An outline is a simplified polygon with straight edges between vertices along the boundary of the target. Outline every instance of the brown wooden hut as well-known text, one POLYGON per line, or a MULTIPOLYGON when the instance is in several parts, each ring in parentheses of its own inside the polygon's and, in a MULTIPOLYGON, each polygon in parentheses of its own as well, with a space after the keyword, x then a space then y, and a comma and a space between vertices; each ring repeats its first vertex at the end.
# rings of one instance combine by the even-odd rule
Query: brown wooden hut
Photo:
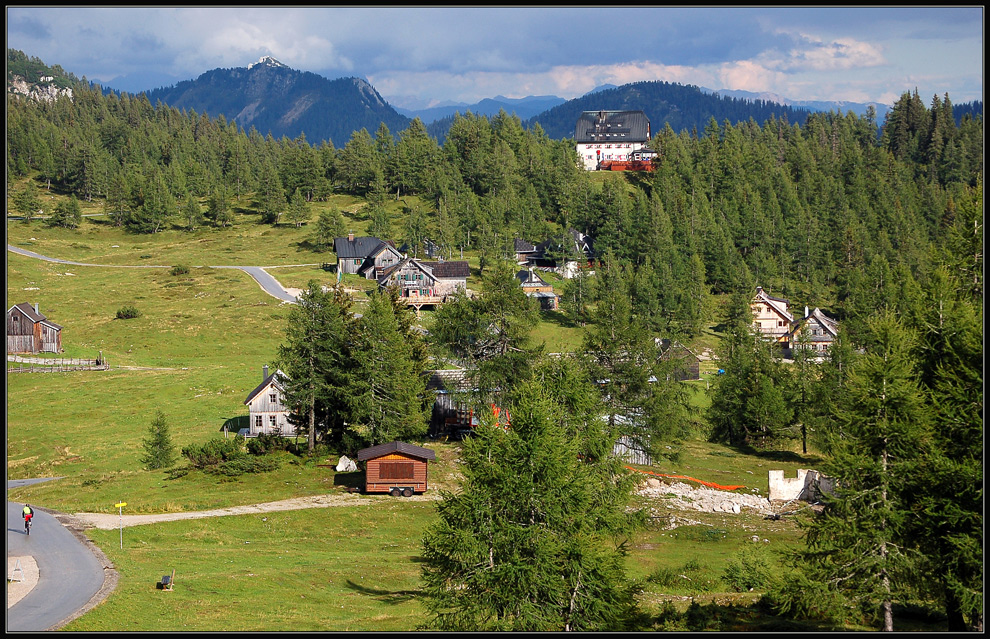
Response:
POLYGON ((394 496, 410 496, 415 493, 422 493, 428 489, 427 472, 428 461, 435 460, 435 452, 431 450, 403 442, 395 441, 363 449, 358 452, 358 461, 365 462, 365 493, 388 493, 394 496))
POLYGON ((45 315, 41 314, 37 304, 21 303, 9 308, 7 312, 7 353, 18 353, 61 352, 61 326, 47 319, 45 315))

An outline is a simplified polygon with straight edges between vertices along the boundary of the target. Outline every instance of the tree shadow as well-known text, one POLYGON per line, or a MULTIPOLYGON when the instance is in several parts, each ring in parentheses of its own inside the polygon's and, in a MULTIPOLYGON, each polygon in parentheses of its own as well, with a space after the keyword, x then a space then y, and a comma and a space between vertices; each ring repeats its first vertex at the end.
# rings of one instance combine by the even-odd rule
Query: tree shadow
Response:
POLYGON ((766 460, 779 462, 811 464, 823 462, 822 458, 811 454, 805 455, 791 451, 783 450, 764 450, 758 449, 750 445, 729 446, 738 453, 756 457, 766 460))
POLYGON ((423 594, 421 590, 400 590, 392 591, 372 588, 358 584, 349 579, 346 582, 346 586, 357 593, 362 594, 387 603, 401 603, 409 601, 423 594))
POLYGON ((541 318, 548 323, 555 325, 562 328, 577 328, 581 325, 568 315, 560 311, 541 311, 541 318))
POLYGON ((362 471, 355 471, 351 472, 336 472, 333 478, 334 486, 342 486, 348 489, 354 489, 363 490, 365 483, 365 473, 362 471))

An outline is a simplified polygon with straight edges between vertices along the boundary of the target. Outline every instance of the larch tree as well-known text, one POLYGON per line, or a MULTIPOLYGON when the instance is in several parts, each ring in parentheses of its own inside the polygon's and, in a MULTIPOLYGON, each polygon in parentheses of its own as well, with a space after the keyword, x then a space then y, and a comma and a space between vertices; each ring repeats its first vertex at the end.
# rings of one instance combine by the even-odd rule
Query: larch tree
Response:
POLYGON ((446 631, 615 631, 628 629, 636 611, 632 586, 624 572, 625 540, 643 519, 641 514, 627 511, 633 480, 610 453, 611 443, 597 414, 582 412, 595 401, 583 402, 578 395, 593 398, 593 387, 577 372, 533 378, 513 392, 507 424, 488 415, 476 430, 477 436, 466 441, 461 459, 465 480, 457 494, 445 492, 437 507, 438 519, 424 534, 422 571, 430 628, 446 631))

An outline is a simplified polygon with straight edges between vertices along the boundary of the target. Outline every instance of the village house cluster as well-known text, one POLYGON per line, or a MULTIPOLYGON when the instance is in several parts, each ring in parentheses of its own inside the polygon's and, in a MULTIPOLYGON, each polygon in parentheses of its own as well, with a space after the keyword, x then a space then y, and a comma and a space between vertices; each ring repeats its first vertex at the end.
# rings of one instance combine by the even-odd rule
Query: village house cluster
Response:
POLYGON ((775 341, 779 346, 784 357, 791 358, 796 350, 803 349, 810 351, 812 356, 821 359, 838 336, 838 322, 825 314, 817 307, 810 311, 805 307, 803 316, 795 318, 789 309, 789 300, 769 295, 762 287, 757 287, 755 296, 750 303, 754 318, 752 326, 754 331, 766 338, 775 341))

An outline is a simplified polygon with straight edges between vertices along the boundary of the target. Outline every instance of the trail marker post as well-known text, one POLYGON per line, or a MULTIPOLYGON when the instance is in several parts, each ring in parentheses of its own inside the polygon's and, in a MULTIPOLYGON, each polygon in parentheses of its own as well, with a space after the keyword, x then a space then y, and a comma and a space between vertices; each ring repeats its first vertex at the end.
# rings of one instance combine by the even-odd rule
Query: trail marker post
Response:
POLYGON ((122 507, 127 506, 126 502, 119 502, 115 505, 119 510, 119 518, 120 540, 120 547, 122 550, 122 507))

